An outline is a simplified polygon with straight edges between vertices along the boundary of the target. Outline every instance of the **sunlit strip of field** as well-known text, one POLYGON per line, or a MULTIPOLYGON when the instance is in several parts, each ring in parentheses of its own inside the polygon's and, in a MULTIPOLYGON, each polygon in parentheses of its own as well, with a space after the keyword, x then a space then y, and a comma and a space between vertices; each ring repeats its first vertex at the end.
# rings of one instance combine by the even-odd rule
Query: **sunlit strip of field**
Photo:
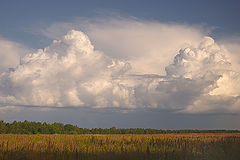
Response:
POLYGON ((29 135, 7 134, 0 135, 0 159, 9 160, 16 159, 43 160, 62 159, 67 160, 82 159, 87 160, 100 159, 104 160, 129 159, 133 160, 142 159, 195 159, 206 159, 215 160, 213 159, 222 160, 220 159, 229 160, 240 160, 240 134, 236 133, 220 134, 206 133, 208 134, 176 134, 142 135, 29 135))

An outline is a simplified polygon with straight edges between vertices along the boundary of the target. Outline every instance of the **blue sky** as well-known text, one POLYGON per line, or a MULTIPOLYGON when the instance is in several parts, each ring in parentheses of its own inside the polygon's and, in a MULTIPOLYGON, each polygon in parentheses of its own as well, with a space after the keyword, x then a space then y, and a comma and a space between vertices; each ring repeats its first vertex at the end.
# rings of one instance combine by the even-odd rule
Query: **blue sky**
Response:
POLYGON ((48 1, 13 0, 0 2, 0 115, 0 119, 8 121, 23 120, 71 123, 84 127, 135 127, 173 129, 239 129, 240 111, 239 73, 240 65, 240 2, 236 0, 209 0, 195 1, 187 0, 181 1, 139 0, 117 1, 103 0, 73 1, 54 0, 48 1), (85 53, 89 53, 91 56, 85 57, 85 53), (205 59, 200 59, 206 55, 205 59))
POLYGON ((214 37, 231 36, 239 35, 240 21, 239 23, 240 13, 240 2, 236 0, 210 0, 194 1, 190 0, 178 1, 171 0, 167 1, 152 0, 148 1, 144 0, 118 1, 105 0, 97 1, 99 0, 77 1, 73 0, 67 1, 62 0, 40 1, 33 1, 25 0, 20 2, 12 0, 13 1, 1 1, 0 10, 0 17, 1 21, 0 26, 1 30, 0 34, 4 37, 29 45, 33 45, 31 42, 36 39, 40 38, 25 32, 28 29, 37 25, 44 25, 52 23, 52 22, 67 21, 71 20, 77 17, 95 17, 101 15, 107 15, 110 13, 114 13, 123 16, 131 16, 148 20, 155 20, 163 22, 183 23, 192 24, 203 24, 208 26, 215 27, 213 34, 214 37))

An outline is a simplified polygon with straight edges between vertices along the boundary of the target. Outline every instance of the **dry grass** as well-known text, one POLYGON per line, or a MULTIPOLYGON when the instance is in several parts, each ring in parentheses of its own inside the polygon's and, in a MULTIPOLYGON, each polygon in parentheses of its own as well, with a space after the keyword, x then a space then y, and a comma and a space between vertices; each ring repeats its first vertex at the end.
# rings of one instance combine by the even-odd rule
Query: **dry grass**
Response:
POLYGON ((212 160, 216 159, 218 160, 225 159, 232 160, 239 159, 240 155, 240 134, 214 134, 171 134, 149 135, 12 135, 0 135, 0 159, 3 160, 21 159, 30 160, 52 160, 56 159, 60 160, 62 159, 66 160, 82 159, 87 160, 102 159, 106 160, 129 159, 133 160, 146 159, 192 159, 208 159, 212 160))

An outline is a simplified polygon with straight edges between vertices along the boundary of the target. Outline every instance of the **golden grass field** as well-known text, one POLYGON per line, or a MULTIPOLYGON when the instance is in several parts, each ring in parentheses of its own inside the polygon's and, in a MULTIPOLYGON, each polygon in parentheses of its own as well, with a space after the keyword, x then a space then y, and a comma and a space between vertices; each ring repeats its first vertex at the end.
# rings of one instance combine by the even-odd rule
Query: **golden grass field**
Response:
POLYGON ((0 135, 0 160, 79 160, 125 160, 134 160, 149 159, 158 160, 165 159, 202 160, 240 160, 240 134, 236 133, 214 134, 208 134, 167 134, 145 135, 100 135, 31 135, 9 134, 4 134, 0 135))

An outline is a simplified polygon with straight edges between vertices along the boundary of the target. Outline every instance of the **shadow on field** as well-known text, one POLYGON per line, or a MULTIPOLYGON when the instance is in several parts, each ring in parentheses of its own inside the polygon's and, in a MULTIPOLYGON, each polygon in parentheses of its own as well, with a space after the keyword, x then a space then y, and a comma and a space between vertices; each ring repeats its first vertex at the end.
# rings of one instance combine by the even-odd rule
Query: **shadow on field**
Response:
POLYGON ((56 153, 50 152, 51 153, 45 152, 40 153, 38 152, 20 152, 22 151, 14 152, 1 152, 0 157, 1 160, 239 160, 240 153, 238 148, 230 148, 223 150, 223 148, 213 148, 209 150, 196 153, 192 153, 187 151, 168 151, 160 153, 146 153, 136 152, 120 153, 122 154, 112 152, 104 153, 93 153, 89 154, 77 152, 73 153, 60 153, 54 152, 56 153))

